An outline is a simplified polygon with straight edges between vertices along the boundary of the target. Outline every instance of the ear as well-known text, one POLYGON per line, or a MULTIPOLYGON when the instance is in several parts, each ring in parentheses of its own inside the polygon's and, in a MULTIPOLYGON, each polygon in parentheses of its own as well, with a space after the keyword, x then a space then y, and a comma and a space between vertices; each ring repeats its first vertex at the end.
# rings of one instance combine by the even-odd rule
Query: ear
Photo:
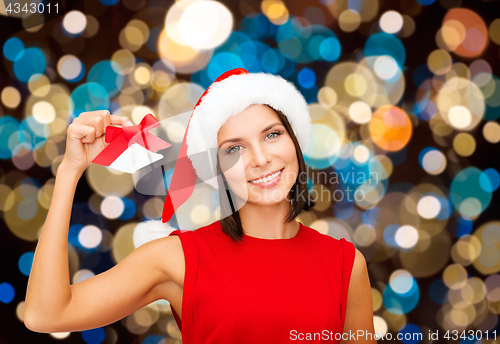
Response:
POLYGON ((147 220, 149 221, 139 222, 134 229, 133 238, 133 242, 135 249, 142 245, 150 241, 168 236, 172 231, 177 229, 173 227, 168 224, 169 223, 164 223, 160 220, 147 220))

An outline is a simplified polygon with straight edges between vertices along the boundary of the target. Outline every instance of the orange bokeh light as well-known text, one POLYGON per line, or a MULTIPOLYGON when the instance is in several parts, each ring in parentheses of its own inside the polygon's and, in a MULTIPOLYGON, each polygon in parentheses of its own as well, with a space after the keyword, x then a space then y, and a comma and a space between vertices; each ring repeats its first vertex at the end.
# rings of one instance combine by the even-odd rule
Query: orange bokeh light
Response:
POLYGON ((488 30, 484 21, 479 15, 471 10, 463 8, 453 8, 444 17, 442 26, 449 31, 457 31, 454 39, 449 38, 453 35, 448 35, 449 37, 444 37, 445 41, 451 50, 457 54, 464 57, 474 57, 478 56, 483 52, 487 45, 488 39, 488 30), (457 29, 457 25, 461 29, 457 29), (455 42, 457 38, 459 41, 455 42), (463 26, 462 28, 459 24, 463 26))
POLYGON ((410 140, 412 133, 412 125, 408 115, 400 108, 392 105, 384 105, 375 111, 369 124, 369 132, 375 144, 386 151, 397 151, 402 149, 410 140))

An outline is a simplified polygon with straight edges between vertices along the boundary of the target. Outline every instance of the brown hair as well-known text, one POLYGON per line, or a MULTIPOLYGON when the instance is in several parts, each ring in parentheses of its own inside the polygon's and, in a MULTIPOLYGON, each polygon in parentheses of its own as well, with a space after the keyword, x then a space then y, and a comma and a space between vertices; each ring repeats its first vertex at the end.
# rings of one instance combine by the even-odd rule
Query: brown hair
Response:
MULTIPOLYGON (((294 144, 296 150, 296 154, 299 164, 298 176, 290 191, 291 208, 286 217, 286 222, 290 222, 296 218, 301 212, 310 210, 315 204, 308 190, 307 186, 306 165, 298 141, 288 120, 282 112, 267 105, 276 112, 281 121, 291 138, 294 144)), ((229 186, 224 175, 221 171, 218 156, 217 154, 217 171, 218 175, 221 218, 220 222, 223 232, 228 235, 233 239, 237 241, 241 241, 243 234, 243 230, 239 212, 235 209, 229 186)))

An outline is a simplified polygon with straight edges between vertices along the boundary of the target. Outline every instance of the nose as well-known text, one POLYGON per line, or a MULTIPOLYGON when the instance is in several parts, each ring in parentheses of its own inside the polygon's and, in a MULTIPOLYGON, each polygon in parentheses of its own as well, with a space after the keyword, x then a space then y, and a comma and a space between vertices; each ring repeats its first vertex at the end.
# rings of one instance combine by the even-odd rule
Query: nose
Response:
POLYGON ((271 155, 266 149, 263 144, 257 144, 259 145, 254 145, 252 148, 252 153, 251 160, 250 164, 252 168, 257 168, 265 166, 265 165, 271 161, 271 155))

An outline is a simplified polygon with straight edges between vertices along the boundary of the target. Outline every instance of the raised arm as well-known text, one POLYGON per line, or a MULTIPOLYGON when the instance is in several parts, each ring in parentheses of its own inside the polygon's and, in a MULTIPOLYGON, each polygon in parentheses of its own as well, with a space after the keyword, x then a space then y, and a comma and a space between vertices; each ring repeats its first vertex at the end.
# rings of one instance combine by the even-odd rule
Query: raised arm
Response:
POLYGON ((113 124, 127 125, 128 118, 119 116, 112 116, 106 111, 96 111, 83 114, 69 126, 65 157, 57 172, 54 191, 48 214, 38 242, 28 283, 25 302, 24 323, 31 330, 38 332, 50 332, 79 331, 103 326, 114 322, 160 298, 169 299, 169 290, 176 290, 167 263, 172 256, 171 263, 178 269, 183 262, 180 241, 177 236, 158 239, 141 246, 112 268, 105 272, 75 284, 70 284, 68 257, 68 231, 74 194, 79 179, 90 162, 106 145, 103 136, 106 125, 113 124))
POLYGON ((343 331, 345 339, 340 342, 343 344, 376 344, 377 340, 367 340, 366 338, 375 338, 374 334, 373 315, 373 305, 371 289, 365 258, 359 250, 355 249, 355 258, 350 279, 347 300, 345 322, 343 331), (353 340, 350 334, 360 334, 353 340))

